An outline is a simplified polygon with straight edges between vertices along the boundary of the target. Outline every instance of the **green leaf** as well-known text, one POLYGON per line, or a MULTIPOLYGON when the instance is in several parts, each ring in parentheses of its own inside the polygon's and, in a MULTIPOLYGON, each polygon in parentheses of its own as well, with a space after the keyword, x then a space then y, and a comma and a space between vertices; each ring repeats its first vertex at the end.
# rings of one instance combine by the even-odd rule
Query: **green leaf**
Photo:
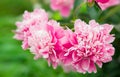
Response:
POLYGON ((62 18, 62 17, 59 12, 56 12, 52 13, 52 19, 57 20, 61 20, 62 18))

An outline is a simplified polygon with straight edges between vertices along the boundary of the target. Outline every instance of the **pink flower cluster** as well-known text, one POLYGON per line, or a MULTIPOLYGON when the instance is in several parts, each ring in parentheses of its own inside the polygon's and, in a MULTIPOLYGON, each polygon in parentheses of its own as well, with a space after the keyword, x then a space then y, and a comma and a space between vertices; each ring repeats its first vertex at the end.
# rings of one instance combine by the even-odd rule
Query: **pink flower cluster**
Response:
POLYGON ((114 54, 114 48, 111 43, 113 42, 115 38, 113 36, 115 35, 111 35, 110 32, 114 26, 107 24, 100 25, 93 20, 90 21, 89 24, 87 24, 79 19, 76 20, 74 26, 75 31, 74 32, 72 31, 68 28, 66 30, 61 27, 59 23, 54 20, 49 20, 48 17, 47 13, 42 9, 36 9, 32 12, 31 13, 26 11, 23 16, 23 21, 19 22, 17 22, 17 28, 15 32, 15 38, 22 41, 23 43, 22 47, 24 48, 22 49, 28 49, 35 55, 34 59, 42 58, 46 59, 48 62, 48 64, 52 64, 54 68, 56 68, 58 64, 63 66, 65 70, 73 70, 82 73, 90 72, 88 73, 95 72, 96 72, 96 68, 95 64, 96 64, 101 68, 103 63, 105 63, 111 61, 114 54))
POLYGON ((70 11, 73 7, 74 3, 74 0, 50 0, 51 2, 51 7, 53 10, 57 10, 60 11, 61 15, 65 17, 68 17, 70 15, 70 11))
POLYGON ((48 16, 46 12, 42 9, 36 9, 31 13, 30 13, 26 11, 23 16, 23 21, 21 22, 17 22, 17 26, 16 35, 13 37, 19 40, 22 40, 23 42, 23 46, 22 44, 23 49, 30 49, 30 51, 36 56, 33 58, 37 59, 41 57, 45 58, 46 59, 47 59, 49 64, 52 63, 52 64, 55 69, 58 63, 58 58, 57 56, 62 49, 60 48, 62 48, 59 42, 59 41, 63 36, 63 34, 62 34, 64 30, 61 26, 60 28, 60 24, 53 20, 48 20, 48 16))

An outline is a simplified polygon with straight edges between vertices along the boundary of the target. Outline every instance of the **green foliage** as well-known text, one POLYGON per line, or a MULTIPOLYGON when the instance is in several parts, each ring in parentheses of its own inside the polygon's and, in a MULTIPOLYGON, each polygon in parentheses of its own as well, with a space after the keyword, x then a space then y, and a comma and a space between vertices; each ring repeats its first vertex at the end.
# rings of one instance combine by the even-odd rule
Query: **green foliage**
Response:
POLYGON ((33 5, 32 0, 0 0, 0 77, 49 77, 47 76, 52 77, 120 77, 120 10, 120 6, 112 7, 107 10, 102 12, 98 7, 99 6, 94 5, 94 7, 88 7, 86 3, 85 5, 84 2, 81 6, 80 3, 83 1, 81 0, 76 0, 75 5, 70 17, 68 18, 62 18, 58 12, 54 12, 54 15, 50 8, 48 4, 43 1, 45 0, 39 0, 39 2, 43 8, 44 8, 51 13, 51 18, 60 21, 62 26, 67 26, 71 28, 73 28, 73 23, 76 17, 77 18, 81 18, 81 19, 86 21, 87 23, 90 19, 94 19, 97 21, 101 23, 108 23, 116 25, 112 32, 114 34, 115 34, 116 39, 113 44, 116 50, 115 54, 113 57, 113 61, 109 63, 104 64, 102 69, 99 69, 98 67, 98 71, 95 75, 94 73, 90 74, 83 74, 75 72, 65 73, 63 70, 60 66, 56 69, 54 70, 51 65, 50 68, 47 63, 44 59, 35 60, 34 61, 33 56, 28 50, 24 51, 21 47, 21 41, 16 41, 18 40, 13 39, 14 33, 13 34, 12 30, 16 29, 15 22, 19 20, 20 20, 21 16, 24 12, 26 10, 30 11, 33 9, 33 5), (77 6, 78 8, 76 12, 77 13, 74 13, 77 6), (80 4, 80 8, 79 6, 80 4))

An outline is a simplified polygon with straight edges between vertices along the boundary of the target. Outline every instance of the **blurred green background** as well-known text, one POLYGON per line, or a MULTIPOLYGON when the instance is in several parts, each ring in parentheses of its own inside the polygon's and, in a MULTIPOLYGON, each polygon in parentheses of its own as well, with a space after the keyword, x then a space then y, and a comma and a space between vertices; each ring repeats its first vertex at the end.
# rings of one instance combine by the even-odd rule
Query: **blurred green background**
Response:
MULTIPOLYGON (((97 6, 86 8, 87 7, 84 3, 81 9, 80 7, 74 16, 71 14, 72 15, 68 18, 62 18, 58 12, 54 12, 50 9, 48 0, 0 0, 0 77, 49 77, 47 76, 52 77, 120 77, 120 9, 120 5, 115 7, 110 8, 107 10, 103 12, 99 9, 98 8, 97 6), (91 19, 95 19, 97 21, 101 23, 108 23, 116 25, 112 32, 113 33, 115 34, 116 39, 113 44, 116 50, 112 61, 108 63, 104 64, 102 69, 97 69, 98 71, 95 75, 94 73, 88 74, 83 74, 75 72, 65 73, 61 67, 60 66, 56 69, 55 70, 51 67, 49 67, 46 61, 42 59, 36 60, 33 59, 33 55, 28 51, 30 50, 24 51, 21 47, 21 41, 16 41, 18 40, 13 39, 14 33, 11 31, 16 29, 15 22, 19 20, 21 20, 22 14, 23 14, 25 10, 32 11, 34 7, 39 7, 39 6, 45 9, 51 15, 50 18, 54 19, 64 24, 60 24, 63 25, 67 25, 69 22, 70 26, 68 27, 72 28, 73 26, 71 22, 69 21, 76 19, 74 18, 80 18, 86 21, 86 22, 91 19)), ((82 2, 80 0, 76 0, 75 3, 74 9, 82 2)), ((73 14, 75 10, 73 10, 72 12, 73 14)))

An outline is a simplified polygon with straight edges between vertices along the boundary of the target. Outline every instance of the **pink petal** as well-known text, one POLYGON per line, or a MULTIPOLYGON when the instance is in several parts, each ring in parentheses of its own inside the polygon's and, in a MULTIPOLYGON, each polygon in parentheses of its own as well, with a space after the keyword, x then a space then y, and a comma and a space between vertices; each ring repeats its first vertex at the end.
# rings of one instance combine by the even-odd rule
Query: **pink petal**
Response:
POLYGON ((93 61, 90 61, 90 66, 88 70, 89 73, 93 73, 92 72, 96 73, 97 71, 95 65, 93 61))
POLYGON ((101 69, 102 67, 102 62, 99 61, 95 63, 98 65, 101 69))
POLYGON ((89 69, 90 61, 89 59, 82 59, 81 62, 81 67, 85 70, 87 71, 89 69))
POLYGON ((73 52, 72 57, 73 61, 77 61, 79 59, 79 55, 78 57, 77 52, 73 52))
POLYGON ((77 71, 77 72, 84 73, 85 75, 86 71, 86 70, 83 69, 80 62, 78 62, 74 64, 73 67, 75 67, 77 71))
POLYGON ((62 7, 60 10, 61 15, 65 17, 68 17, 70 13, 70 8, 68 7, 62 7))
POLYGON ((109 1, 110 0, 95 0, 98 2, 105 3, 109 1))

